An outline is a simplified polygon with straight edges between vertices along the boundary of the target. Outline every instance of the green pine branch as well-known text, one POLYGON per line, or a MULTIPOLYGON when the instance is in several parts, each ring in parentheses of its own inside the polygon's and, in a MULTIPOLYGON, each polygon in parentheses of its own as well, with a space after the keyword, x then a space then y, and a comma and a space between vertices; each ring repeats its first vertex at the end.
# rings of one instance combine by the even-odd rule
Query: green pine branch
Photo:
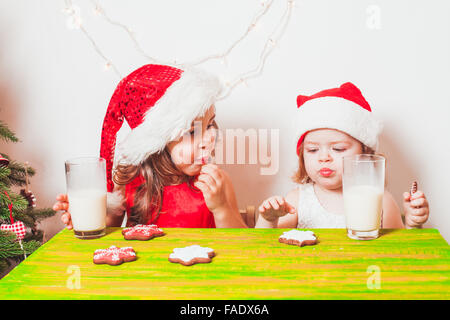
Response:
POLYGON ((10 218, 9 205, 12 201, 13 206, 12 208, 13 214, 13 218, 16 219, 21 215, 25 213, 28 207, 28 201, 20 195, 13 193, 8 189, 9 199, 3 190, 0 185, 1 194, 0 192, 0 218, 3 222, 8 221, 9 224, 10 218))
POLYGON ((10 184, 8 185, 22 186, 26 185, 26 180, 25 167, 27 170, 29 178, 33 177, 35 174, 35 169, 31 167, 26 167, 25 165, 15 161, 11 160, 8 166, 11 172, 8 178, 10 182, 10 184))
MULTIPOLYGON (((15 193, 11 190, 11 186, 17 186, 21 187, 26 185, 26 172, 29 179, 35 175, 34 169, 16 161, 10 159, 6 154, 0 153, 1 156, 9 160, 9 164, 4 167, 0 167, 0 224, 6 223, 10 225, 10 212, 8 206, 12 202, 12 214, 15 221, 22 221, 28 229, 24 239, 21 242, 22 248, 13 232, 0 231, 0 272, 10 265, 10 260, 15 260, 19 261, 24 259, 24 254, 29 255, 37 249, 41 244, 43 236, 42 230, 37 230, 37 223, 42 220, 48 217, 53 216, 56 212, 48 208, 40 209, 36 209, 29 206, 28 200, 21 195, 15 193)), ((0 120, 0 139, 9 142, 18 142, 20 141, 4 122, 0 120)))
POLYGON ((0 121, 0 139, 2 139, 7 142, 18 142, 19 140, 15 135, 8 127, 3 121, 0 121))
POLYGON ((11 174, 11 170, 7 167, 0 167, 0 181, 9 180, 8 176, 11 174))
POLYGON ((36 222, 39 222, 47 218, 54 216, 56 213, 56 211, 55 211, 50 208, 45 208, 37 209, 29 208, 28 210, 28 214, 32 216, 36 222))
POLYGON ((40 245, 40 243, 34 240, 27 242, 22 241, 23 251, 20 245, 16 240, 16 236, 14 233, 5 231, 0 231, 0 260, 15 258, 22 258, 24 254, 24 250, 27 255, 28 255, 35 251, 40 245))

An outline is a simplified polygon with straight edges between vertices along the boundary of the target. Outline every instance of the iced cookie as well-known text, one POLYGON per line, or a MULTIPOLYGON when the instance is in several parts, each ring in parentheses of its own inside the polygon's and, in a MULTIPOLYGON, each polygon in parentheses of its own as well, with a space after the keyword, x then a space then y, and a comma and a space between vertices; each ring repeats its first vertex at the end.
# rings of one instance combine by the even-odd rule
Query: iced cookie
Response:
POLYGON ((107 249, 97 249, 94 253, 93 262, 96 264, 100 264, 119 265, 124 262, 128 262, 133 261, 137 259, 136 254, 133 248, 129 247, 125 247, 121 248, 114 246, 112 246, 107 249))
POLYGON ((175 263, 179 263, 186 266, 190 266, 197 263, 208 263, 212 261, 212 258, 216 255, 213 249, 205 247, 202 247, 198 245, 193 245, 187 247, 181 248, 177 248, 173 249, 173 253, 171 253, 169 257, 169 261, 175 263))
POLYGON ((152 239, 155 237, 159 237, 164 235, 163 229, 159 229, 157 225, 146 225, 138 224, 138 225, 131 227, 125 228, 121 231, 123 235, 126 240, 141 240, 143 241, 152 239))
POLYGON ((296 245, 301 247, 307 245, 313 245, 317 243, 317 239, 315 235, 312 231, 308 231, 290 230, 291 231, 284 232, 279 238, 279 242, 291 245, 296 245))

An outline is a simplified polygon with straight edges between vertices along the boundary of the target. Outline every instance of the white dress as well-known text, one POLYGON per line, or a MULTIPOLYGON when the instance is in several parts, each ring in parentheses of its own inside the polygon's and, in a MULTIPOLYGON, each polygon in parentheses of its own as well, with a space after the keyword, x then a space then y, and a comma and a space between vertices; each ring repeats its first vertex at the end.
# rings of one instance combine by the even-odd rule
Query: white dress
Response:
POLYGON ((337 214, 329 212, 322 206, 317 197, 312 183, 308 183, 299 185, 299 196, 297 208, 298 218, 297 228, 344 228, 346 227, 344 215, 337 214))

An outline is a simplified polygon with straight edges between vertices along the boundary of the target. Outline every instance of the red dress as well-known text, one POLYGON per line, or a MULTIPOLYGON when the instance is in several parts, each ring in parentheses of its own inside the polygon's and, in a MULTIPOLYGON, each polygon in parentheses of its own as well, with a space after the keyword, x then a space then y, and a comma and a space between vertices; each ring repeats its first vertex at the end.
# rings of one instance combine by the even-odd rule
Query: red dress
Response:
MULTIPOLYGON (((187 182, 177 185, 165 186, 163 190, 161 211, 158 218, 153 222, 151 217, 146 224, 155 224, 161 227, 175 228, 179 227, 186 228, 215 228, 214 216, 209 210, 206 205, 202 192, 194 187, 189 186, 187 182)), ((143 182, 143 177, 138 177, 126 186, 127 208, 127 217, 129 217, 134 201, 134 196, 137 189, 143 182)))

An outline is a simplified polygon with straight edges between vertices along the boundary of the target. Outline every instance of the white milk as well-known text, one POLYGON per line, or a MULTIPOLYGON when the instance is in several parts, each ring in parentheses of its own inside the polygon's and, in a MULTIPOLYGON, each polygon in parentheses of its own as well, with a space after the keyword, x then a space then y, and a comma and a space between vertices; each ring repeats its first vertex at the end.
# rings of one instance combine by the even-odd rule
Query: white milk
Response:
POLYGON ((94 189, 86 189, 88 190, 71 191, 68 193, 69 203, 69 211, 71 215, 74 230, 79 231, 93 231, 102 229, 106 227, 106 193, 104 190, 94 189))
POLYGON ((380 189, 369 185, 362 185, 358 186, 353 186, 343 191, 346 221, 347 228, 356 231, 371 231, 379 229, 380 227, 383 193, 380 189))

